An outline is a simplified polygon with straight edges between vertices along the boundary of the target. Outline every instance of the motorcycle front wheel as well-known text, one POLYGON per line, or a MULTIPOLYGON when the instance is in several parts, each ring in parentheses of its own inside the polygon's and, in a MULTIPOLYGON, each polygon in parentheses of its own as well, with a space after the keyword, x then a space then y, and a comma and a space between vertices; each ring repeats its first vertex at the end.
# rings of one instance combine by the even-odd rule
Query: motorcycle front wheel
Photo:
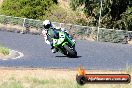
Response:
POLYGON ((69 57, 76 58, 77 57, 77 53, 75 49, 71 49, 68 45, 64 45, 64 47, 67 52, 67 56, 69 57))

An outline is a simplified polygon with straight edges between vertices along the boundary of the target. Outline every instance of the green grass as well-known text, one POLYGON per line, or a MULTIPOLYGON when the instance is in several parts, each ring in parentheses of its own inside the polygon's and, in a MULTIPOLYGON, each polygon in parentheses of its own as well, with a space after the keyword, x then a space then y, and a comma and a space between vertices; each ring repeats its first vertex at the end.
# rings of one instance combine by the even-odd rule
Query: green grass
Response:
POLYGON ((40 80, 39 78, 29 77, 24 78, 24 82, 22 79, 22 81, 20 80, 16 80, 16 78, 12 77, 14 78, 10 78, 7 82, 2 83, 0 86, 0 88, 131 88, 131 83, 129 84, 86 84, 82 86, 78 85, 74 79, 74 81, 70 80, 60 79, 61 80, 53 79, 44 79, 40 80), (30 86, 26 87, 24 84, 25 82, 30 86))
MULTIPOLYGON (((33 82, 34 83, 30 85, 33 85, 29 87, 33 88, 131 88, 131 84, 102 84, 104 83, 100 84, 86 84, 82 86, 78 84, 77 84, 75 80, 73 81, 61 79, 62 80, 49 79, 49 82, 45 84, 41 84, 43 83, 39 82, 44 80, 38 80, 37 82, 37 80, 33 82)), ((47 81, 46 79, 45 81, 47 81)))
POLYGON ((8 55, 9 53, 9 49, 5 47, 1 46, 0 47, 0 53, 5 54, 3 55, 8 55))
MULTIPOLYGON (((0 88, 131 88, 132 84, 132 83, 128 84, 102 84, 104 83, 100 84, 86 84, 82 86, 78 85, 75 79, 58 78, 56 78, 56 74, 57 75, 60 73, 55 73, 53 76, 47 75, 49 77, 45 77, 45 75, 41 75, 41 77, 35 75, 38 75, 38 74, 32 75, 29 73, 29 75, 27 71, 26 73, 26 70, 24 74, 21 74, 23 76, 20 76, 20 73, 19 71, 17 71, 13 72, 15 73, 11 72, 8 74, 12 74, 12 73, 16 75, 5 75, 5 77, 3 81, 1 79, 0 82, 0 88)), ((130 69, 127 69, 127 72, 131 75, 132 73, 132 69, 130 72, 130 69)), ((39 76, 40 74, 39 72, 39 76)))
POLYGON ((49 80, 41 80, 37 78, 31 77, 26 77, 26 79, 30 82, 34 83, 35 84, 40 84, 44 85, 49 83, 49 80))
POLYGON ((41 79, 33 77, 26 77, 27 82, 29 83, 31 88, 81 88, 81 86, 76 83, 76 81, 67 80, 63 79, 56 79, 52 78, 48 79, 41 79))

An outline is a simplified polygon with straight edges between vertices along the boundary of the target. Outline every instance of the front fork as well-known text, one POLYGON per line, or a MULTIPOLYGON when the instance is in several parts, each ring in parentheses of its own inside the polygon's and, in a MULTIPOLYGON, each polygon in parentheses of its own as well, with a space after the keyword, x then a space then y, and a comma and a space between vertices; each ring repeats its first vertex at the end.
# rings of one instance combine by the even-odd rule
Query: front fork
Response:
POLYGON ((71 43, 70 44, 71 47, 75 47, 75 43, 76 43, 74 39, 73 39, 67 35, 66 37, 69 43, 67 44, 71 43))
POLYGON ((64 47, 64 45, 68 45, 70 49, 73 49, 74 51, 75 47, 75 43, 70 44, 67 42, 66 42, 61 45, 64 47))

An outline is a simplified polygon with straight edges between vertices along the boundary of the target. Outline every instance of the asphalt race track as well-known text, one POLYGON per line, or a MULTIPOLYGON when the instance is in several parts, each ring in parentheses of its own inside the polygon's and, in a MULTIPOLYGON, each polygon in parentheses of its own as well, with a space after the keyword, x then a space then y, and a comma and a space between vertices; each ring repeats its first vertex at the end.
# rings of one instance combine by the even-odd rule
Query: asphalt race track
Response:
POLYGON ((32 67, 51 68, 70 68, 75 69, 81 65, 86 69, 109 69, 122 69, 126 67, 126 65, 132 66, 132 45, 118 44, 110 43, 94 42, 82 40, 77 40, 76 49, 78 53, 78 58, 70 58, 66 57, 60 53, 52 54, 50 48, 50 46, 45 44, 44 39, 39 35, 35 35, 23 34, 7 32, 0 31, 0 44, 1 44, 14 50, 20 51, 20 52, 24 53, 24 57, 14 60, 13 59, 5 60, 0 60, 0 67, 32 67))

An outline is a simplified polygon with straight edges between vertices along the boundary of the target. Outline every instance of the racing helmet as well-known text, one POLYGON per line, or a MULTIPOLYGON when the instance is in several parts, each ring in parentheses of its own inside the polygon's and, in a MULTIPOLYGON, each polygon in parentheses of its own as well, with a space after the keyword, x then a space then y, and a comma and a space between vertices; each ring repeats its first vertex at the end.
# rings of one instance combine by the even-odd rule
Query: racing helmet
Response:
POLYGON ((48 20, 44 20, 46 21, 43 21, 43 25, 45 29, 48 29, 52 27, 52 23, 48 20))

